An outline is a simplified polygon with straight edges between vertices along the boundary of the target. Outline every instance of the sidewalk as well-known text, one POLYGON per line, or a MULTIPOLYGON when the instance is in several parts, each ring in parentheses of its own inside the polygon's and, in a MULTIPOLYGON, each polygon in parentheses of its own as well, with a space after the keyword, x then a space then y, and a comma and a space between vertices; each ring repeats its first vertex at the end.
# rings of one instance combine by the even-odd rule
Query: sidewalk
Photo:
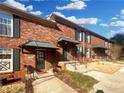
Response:
POLYGON ((39 79, 38 79, 33 82, 33 85, 34 93, 78 93, 76 91, 66 84, 53 75, 46 74, 42 74, 39 79))
POLYGON ((105 73, 96 71, 93 71, 85 73, 85 75, 89 75, 89 76, 93 77, 99 81, 100 82, 95 85, 94 86, 93 90, 92 90, 88 93, 124 93, 124 88, 123 90, 124 86, 124 82, 123 84, 124 80, 124 72, 122 71, 123 69, 122 67, 120 70, 112 74, 105 73), (104 92, 95 92, 99 90, 102 90, 104 92))

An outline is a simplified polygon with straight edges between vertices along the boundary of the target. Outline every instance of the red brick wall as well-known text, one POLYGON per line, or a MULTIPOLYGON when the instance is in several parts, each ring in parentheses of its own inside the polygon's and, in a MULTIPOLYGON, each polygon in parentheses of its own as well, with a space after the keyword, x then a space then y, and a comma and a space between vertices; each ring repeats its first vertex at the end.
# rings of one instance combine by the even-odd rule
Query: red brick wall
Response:
POLYGON ((106 41, 102 39, 92 35, 91 38, 91 44, 101 45, 99 46, 104 47, 104 42, 106 41))
MULTIPOLYGON (((43 26, 36 23, 31 22, 21 18, 20 21, 20 38, 16 39, 18 38, 4 37, 0 37, 0 47, 7 48, 16 48, 23 44, 29 40, 46 41, 56 46, 58 46, 57 41, 60 36, 68 37, 74 39, 75 39, 75 29, 69 27, 58 23, 57 24, 58 29, 57 27, 56 29, 43 26)), ((56 63, 62 59, 62 53, 63 50, 60 46, 58 50, 57 48, 57 51, 45 50, 46 52, 46 69, 48 69, 52 67, 52 64, 56 65, 56 63)), ((26 49, 22 50, 21 48, 21 68, 25 67, 24 66, 24 64, 29 64, 35 67, 35 50, 33 49, 28 49, 31 51, 24 50, 26 49)), ((92 44, 97 44, 103 46, 104 46, 104 40, 101 39, 97 37, 93 36, 91 38, 91 44, 85 44, 85 47, 87 47, 91 48, 92 46, 92 44)), ((75 60, 75 57, 72 56, 70 52, 69 56, 70 60, 75 60)), ((81 41, 81 44, 78 45, 83 47, 83 44, 81 41)), ((84 59, 87 61, 92 60, 90 59, 84 59)), ((82 57, 80 61, 84 60, 82 59, 82 57)))
MULTIPOLYGON (((1 40, 0 47, 7 48, 16 48, 18 47, 29 40, 46 41, 56 46, 57 46, 57 41, 60 36, 64 36, 75 39, 75 30, 69 27, 63 25, 57 24, 58 28, 55 28, 57 29, 47 27, 31 22, 28 21, 24 19, 20 19, 20 38, 16 39, 18 38, 4 37, 0 37, 0 42, 1 40)), ((51 63, 58 62, 60 60, 61 60, 62 53, 62 49, 61 48, 59 49, 55 52, 56 51, 52 51, 52 52, 48 50, 46 50, 46 69, 48 69, 52 66, 51 63)), ((22 53, 21 51, 21 66, 23 69, 24 64, 29 64, 35 67, 35 53, 34 49, 30 50, 33 52, 29 53, 31 52, 29 51, 26 51, 24 48, 22 53), (26 52, 30 52, 28 53, 26 52)))

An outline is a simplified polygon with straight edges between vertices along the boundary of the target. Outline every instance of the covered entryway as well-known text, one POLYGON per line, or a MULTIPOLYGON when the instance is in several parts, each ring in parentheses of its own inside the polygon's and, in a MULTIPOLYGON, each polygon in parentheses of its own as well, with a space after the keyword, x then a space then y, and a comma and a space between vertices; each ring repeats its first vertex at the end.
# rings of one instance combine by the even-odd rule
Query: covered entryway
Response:
POLYGON ((56 52, 57 47, 56 47, 48 42, 37 41, 33 40, 29 40, 29 41, 23 44, 22 46, 23 50, 29 51, 25 54, 26 57, 24 58, 30 58, 28 60, 30 61, 28 62, 27 63, 28 66, 30 64, 34 69, 38 71, 42 71, 47 70, 48 65, 47 67, 47 64, 48 64, 51 64, 52 65, 53 60, 50 60, 52 59, 48 56, 54 56, 55 50, 56 52), (46 64, 46 61, 48 63, 46 64))
POLYGON ((70 38, 62 37, 61 36, 58 40, 58 44, 63 48, 63 55, 62 60, 64 61, 75 60, 76 56, 76 45, 81 43, 77 41, 70 38))
POLYGON ((92 49, 94 53, 92 56, 95 58, 99 58, 97 59, 102 58, 107 58, 107 56, 108 56, 106 52, 108 49, 104 47, 98 45, 94 45, 93 44, 92 49))

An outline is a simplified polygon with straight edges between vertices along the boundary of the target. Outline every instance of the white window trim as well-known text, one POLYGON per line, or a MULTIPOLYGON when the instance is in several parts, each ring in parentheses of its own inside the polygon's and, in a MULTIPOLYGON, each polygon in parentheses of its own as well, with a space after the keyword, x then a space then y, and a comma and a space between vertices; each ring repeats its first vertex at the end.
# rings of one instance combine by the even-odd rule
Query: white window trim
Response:
POLYGON ((0 34, 0 36, 11 37, 13 37, 13 15, 9 13, 5 12, 1 10, 0 9, 0 13, 2 13, 6 15, 9 15, 11 18, 11 23, 12 21, 11 26, 11 35, 6 35, 0 34))
POLYGON ((79 36, 79 41, 82 41, 82 33, 83 32, 79 31, 80 35, 79 36))
POLYGON ((76 35, 78 41, 82 41, 82 31, 78 30, 76 32, 77 37, 76 35))
POLYGON ((85 35, 85 42, 87 43, 91 43, 91 34, 86 32, 85 35), (87 39, 87 40, 86 41, 86 39, 87 39))
POLYGON ((109 48, 110 48, 110 43, 106 41, 104 43, 104 47, 109 48))
POLYGON ((85 42, 85 32, 83 32, 83 42, 85 42))
MULTIPOLYGON (((11 49, 11 58, 10 61, 11 61, 10 65, 10 69, 5 71, 0 71, 0 73, 1 73, 13 72, 13 49, 11 49)), ((11 48, 2 48, 5 49, 9 49, 11 48)), ((0 61, 2 60, 4 59, 0 59, 0 61)))
POLYGON ((92 42, 91 41, 91 36, 92 35, 88 34, 88 43, 92 42))
POLYGON ((89 48, 87 48, 86 54, 86 58, 90 58, 91 52, 90 53, 91 49, 89 48))

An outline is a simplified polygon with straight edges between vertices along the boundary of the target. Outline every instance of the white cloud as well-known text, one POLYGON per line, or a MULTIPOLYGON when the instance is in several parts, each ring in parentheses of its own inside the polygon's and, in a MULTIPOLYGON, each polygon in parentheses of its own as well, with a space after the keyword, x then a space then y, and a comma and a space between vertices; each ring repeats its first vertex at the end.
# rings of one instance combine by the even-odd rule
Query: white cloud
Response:
POLYGON ((108 34, 109 39, 110 38, 114 36, 115 34, 119 33, 123 33, 124 35, 124 28, 120 28, 120 30, 111 30, 108 34))
POLYGON ((28 11, 32 11, 33 10, 33 6, 31 5, 30 5, 26 7, 27 12, 28 11))
POLYGON ((121 15, 120 15, 123 19, 124 17, 124 9, 121 10, 121 15))
POLYGON ((39 11, 34 11, 33 9, 33 5, 26 6, 26 5, 21 3, 14 0, 7 0, 5 1, 4 2, 4 3, 14 7, 20 9, 24 11, 26 11, 33 14, 40 15, 43 13, 39 11))
POLYGON ((114 21, 116 22, 112 22, 108 25, 111 27, 124 27, 124 21, 114 21))
POLYGON ((32 11, 29 13, 36 15, 41 15, 43 13, 40 11, 32 11))
POLYGON ((60 12, 53 12, 53 14, 55 14, 64 18, 66 18, 65 15, 64 15, 60 12))
POLYGON ((80 10, 85 8, 86 7, 87 7, 86 3, 84 1, 80 1, 76 0, 77 1, 73 0, 74 1, 76 2, 73 2, 69 4, 68 4, 65 6, 57 6, 56 9, 61 10, 80 10))
POLYGON ((69 0, 73 2, 80 1, 92 1, 90 0, 69 0))
POLYGON ((116 22, 112 22, 108 24, 99 24, 100 26, 107 27, 124 27, 124 21, 114 21, 116 22))
POLYGON ((75 23, 79 25, 89 24, 93 24, 91 25, 96 24, 97 24, 98 20, 98 18, 77 18, 74 16, 70 16, 68 17, 64 15, 60 12, 52 12, 55 14, 62 17, 75 23))
POLYGON ((117 20, 119 18, 116 17, 112 17, 111 20, 117 20))
POLYGON ((99 25, 103 27, 108 27, 108 24, 102 24, 104 23, 100 24, 99 25))
POLYGON ((80 25, 89 24, 97 24, 98 20, 97 18, 79 18, 79 19, 74 16, 71 16, 66 18, 71 21, 80 25))
POLYGON ((76 2, 81 0, 71 0, 69 1, 76 2))
MULTIPOLYGON (((19 2, 17 2, 14 0, 7 0, 3 3, 5 3, 12 6, 20 9, 24 11, 28 11, 26 10, 30 8, 28 7, 31 7, 31 5, 27 6, 27 7, 23 4, 19 2)), ((33 8, 32 7, 32 9, 33 9, 33 8)))

